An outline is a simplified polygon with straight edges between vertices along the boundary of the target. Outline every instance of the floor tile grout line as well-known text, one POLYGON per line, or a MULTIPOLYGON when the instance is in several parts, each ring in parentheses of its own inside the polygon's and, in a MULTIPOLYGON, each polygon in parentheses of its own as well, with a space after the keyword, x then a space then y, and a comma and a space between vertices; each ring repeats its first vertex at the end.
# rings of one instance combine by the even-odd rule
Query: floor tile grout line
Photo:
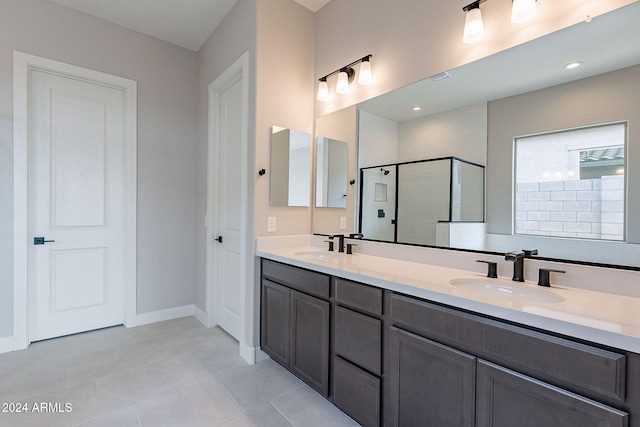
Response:
POLYGON ((287 421, 290 425, 295 427, 295 424, 281 411, 274 405, 272 401, 269 401, 269 404, 287 421))

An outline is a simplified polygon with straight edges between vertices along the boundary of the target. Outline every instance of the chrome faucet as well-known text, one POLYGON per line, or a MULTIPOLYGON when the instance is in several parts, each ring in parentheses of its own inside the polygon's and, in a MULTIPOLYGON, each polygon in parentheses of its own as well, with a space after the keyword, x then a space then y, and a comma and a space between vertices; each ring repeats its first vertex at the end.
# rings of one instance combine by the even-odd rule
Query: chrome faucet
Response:
POLYGON ((539 251, 535 250, 522 250, 522 252, 510 252, 505 254, 505 260, 514 263, 513 276, 512 281, 525 282, 524 275, 524 259, 533 255, 537 255, 539 251))

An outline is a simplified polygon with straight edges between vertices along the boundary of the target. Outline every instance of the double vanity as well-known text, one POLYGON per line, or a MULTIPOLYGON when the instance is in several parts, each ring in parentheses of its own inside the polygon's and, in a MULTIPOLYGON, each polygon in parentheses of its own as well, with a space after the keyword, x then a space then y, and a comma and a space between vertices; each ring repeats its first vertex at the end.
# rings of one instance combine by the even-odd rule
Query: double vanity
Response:
POLYGON ((516 426, 640 426, 640 299, 562 286, 540 287, 534 282, 517 283, 508 278, 488 278, 484 274, 463 270, 357 253, 353 255, 306 245, 282 247, 258 244, 257 254, 261 259, 261 349, 363 426, 516 426))

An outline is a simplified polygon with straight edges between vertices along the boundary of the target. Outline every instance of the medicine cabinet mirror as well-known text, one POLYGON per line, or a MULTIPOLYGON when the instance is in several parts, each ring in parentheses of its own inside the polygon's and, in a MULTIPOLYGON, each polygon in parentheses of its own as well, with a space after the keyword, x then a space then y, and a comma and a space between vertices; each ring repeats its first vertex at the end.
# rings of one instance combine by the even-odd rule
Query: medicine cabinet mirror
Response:
POLYGON ((302 207, 309 206, 310 194, 311 134, 277 126, 273 126, 271 138, 271 186, 270 193, 272 206, 298 206, 302 207))

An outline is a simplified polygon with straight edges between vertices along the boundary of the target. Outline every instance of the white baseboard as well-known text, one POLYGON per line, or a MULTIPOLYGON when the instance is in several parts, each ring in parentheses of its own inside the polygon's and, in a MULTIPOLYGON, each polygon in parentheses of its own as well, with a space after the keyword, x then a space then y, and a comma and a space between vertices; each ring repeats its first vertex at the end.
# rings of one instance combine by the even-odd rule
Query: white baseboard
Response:
POLYGON ((261 362, 270 358, 267 354, 262 351, 259 347, 251 347, 241 343, 239 345, 239 353, 242 358, 249 364, 255 364, 261 362))
POLYGON ((209 327, 208 322, 208 317, 206 313, 194 304, 194 310, 193 314, 205 327, 209 327))
POLYGON ((14 350, 14 343, 13 336, 8 336, 10 337, 4 337, 0 338, 0 354, 3 353, 9 352, 14 350))
POLYGON ((190 304, 188 305, 161 310, 136 315, 136 325, 139 326, 152 323, 169 320, 182 317, 190 316, 195 314, 195 304, 190 304))
POLYGON ((239 344, 239 354, 248 364, 252 365, 256 363, 256 352, 257 348, 255 347, 251 347, 241 342, 239 344))

